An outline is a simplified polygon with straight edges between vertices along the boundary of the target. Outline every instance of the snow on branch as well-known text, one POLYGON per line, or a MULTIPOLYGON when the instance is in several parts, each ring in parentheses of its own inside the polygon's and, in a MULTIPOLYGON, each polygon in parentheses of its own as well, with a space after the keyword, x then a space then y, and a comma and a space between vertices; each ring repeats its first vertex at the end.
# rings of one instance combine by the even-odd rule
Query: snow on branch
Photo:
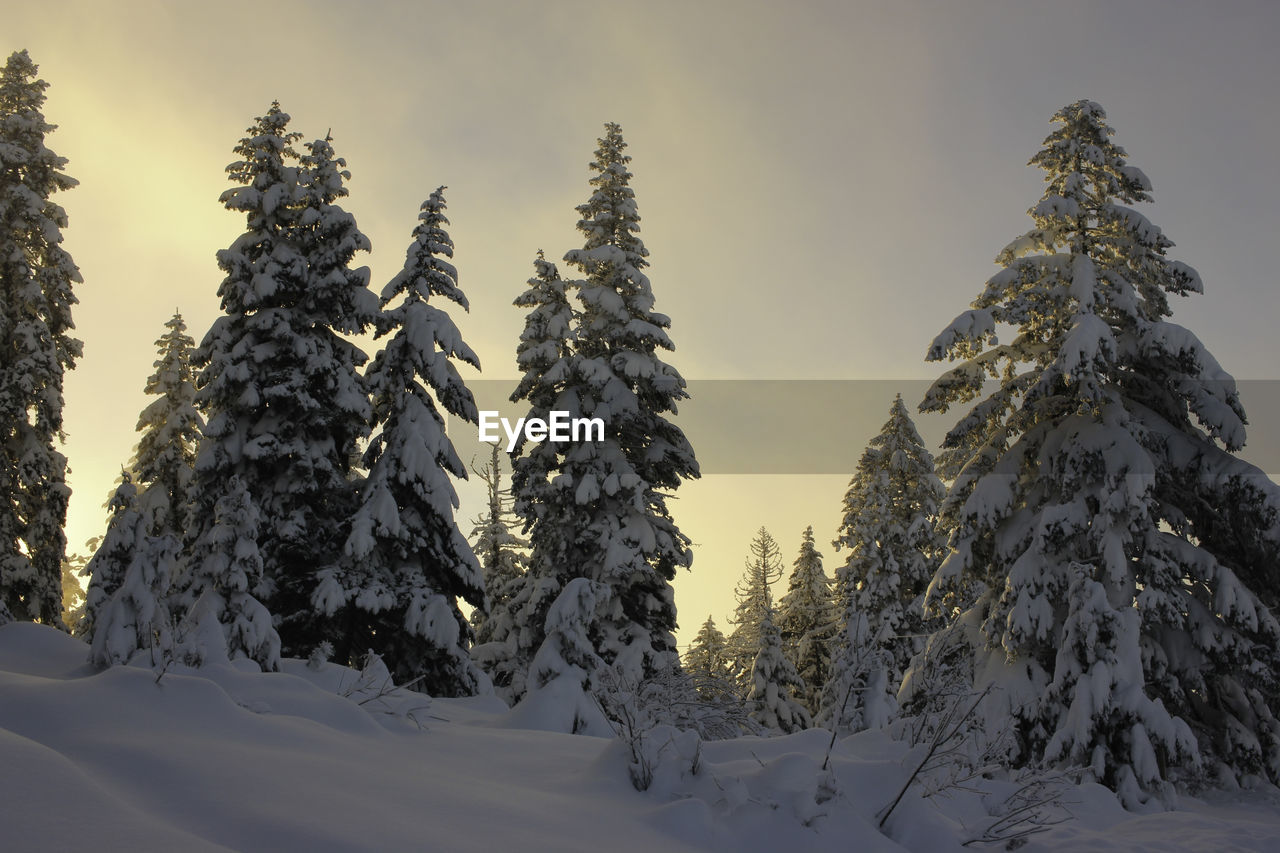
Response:
POLYGON ((981 345, 984 341, 993 345, 996 344, 995 321, 990 309, 971 309, 961 314, 933 340, 926 356, 926 361, 936 361, 946 359, 958 342, 971 342, 981 345))

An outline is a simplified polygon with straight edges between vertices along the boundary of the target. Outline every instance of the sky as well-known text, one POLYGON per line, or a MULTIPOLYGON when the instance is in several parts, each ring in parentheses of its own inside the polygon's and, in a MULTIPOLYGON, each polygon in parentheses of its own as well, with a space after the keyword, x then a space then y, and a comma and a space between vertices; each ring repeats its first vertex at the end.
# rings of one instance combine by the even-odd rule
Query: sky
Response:
MULTIPOLYGON (((45 114, 60 129, 47 140, 81 184, 58 198, 71 216, 65 242, 83 273, 75 321, 86 355, 66 383, 66 423, 73 495, 67 531, 72 552, 105 528, 104 502, 137 439, 134 428, 164 322, 179 308, 198 341, 218 314, 216 253, 242 232, 244 221, 218 204, 235 143, 276 99, 308 140, 328 134, 353 173, 346 205, 374 246, 364 259, 377 289, 400 269, 421 201, 445 184, 460 279, 471 313, 451 312, 482 362, 484 388, 512 380, 522 312, 510 305, 531 274, 537 249, 554 259, 581 245, 574 208, 588 197, 589 162, 605 122, 619 122, 627 142, 657 310, 672 317, 670 360, 696 388, 733 389, 739 420, 688 430, 707 474, 681 488, 673 513, 695 544, 694 568, 675 581, 683 645, 710 613, 724 629, 752 534, 766 525, 792 562, 804 527, 812 525, 830 572, 843 560, 830 547, 852 466, 900 391, 911 407, 943 366, 922 361, 930 340, 981 291, 1000 249, 1030 226, 1026 213, 1042 193, 1041 173, 1028 165, 1060 107, 1084 97, 1101 103, 1131 161, 1152 179, 1154 201, 1142 211, 1177 244, 1169 255, 1200 270, 1206 293, 1176 302, 1173 319, 1196 332, 1229 373, 1250 381, 1243 402, 1252 415, 1250 452, 1270 472, 1267 440, 1280 435, 1277 376, 1280 297, 1272 255, 1280 221, 1279 5, 1268 2, 1189 3, 1176 0, 955 2, 376 2, 76 3, 51 1, 5 9, 6 52, 27 48, 50 86, 45 114), (794 412, 776 405, 777 382, 819 379, 794 412), (829 463, 789 467, 795 448, 830 447, 829 463)), ((478 492, 464 483, 459 518, 467 532, 478 492)), ((926 438, 936 442, 948 424, 921 421, 926 438)))

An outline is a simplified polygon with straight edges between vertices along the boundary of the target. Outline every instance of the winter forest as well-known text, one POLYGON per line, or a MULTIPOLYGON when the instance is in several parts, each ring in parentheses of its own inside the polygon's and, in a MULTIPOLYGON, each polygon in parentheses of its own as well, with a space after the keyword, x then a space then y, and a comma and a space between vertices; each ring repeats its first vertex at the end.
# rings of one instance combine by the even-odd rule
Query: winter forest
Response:
MULTIPOLYGON (((374 248, 353 214, 362 163, 344 160, 342 134, 302 125, 277 101, 225 129, 226 184, 215 204, 239 235, 208 247, 220 312, 207 328, 191 328, 180 305, 160 328, 118 328, 119 337, 154 339, 154 371, 130 379, 147 397, 96 534, 82 549, 67 533, 71 469, 64 415, 71 371, 111 355, 77 339, 78 295, 95 286, 70 254, 78 182, 54 131, 73 124, 27 50, 16 50, 0 73, 0 419, 0 751, 10 772, 0 800, 16 816, 6 849, 311 849, 758 850, 1141 849, 1272 849, 1280 825, 1280 486, 1245 455, 1248 396, 1180 315, 1196 299, 1222 314, 1249 309, 1219 302, 1150 214, 1155 190, 1101 104, 1082 98, 1023 117, 1044 139, 1026 154, 1041 183, 1018 232, 987 248, 996 270, 954 269, 952 320, 917 345, 930 379, 922 396, 909 382, 868 416, 881 425, 844 473, 836 536, 764 526, 730 553, 707 553, 682 521, 681 490, 702 478, 701 447, 681 425, 697 391, 677 367, 684 331, 642 237, 644 154, 604 112, 597 139, 582 138, 577 205, 559 211, 577 242, 527 246, 527 280, 473 285, 505 290, 520 327, 503 366, 482 361, 465 330, 486 324, 451 233, 449 174, 423 189, 416 221, 401 222, 401 245, 374 248), (604 436, 560 440, 527 429, 469 459, 484 408, 474 387, 514 373, 500 406, 509 419, 598 418, 604 436), (718 583, 719 613, 677 611, 677 591, 708 564, 734 566, 739 576, 718 583), (921 418, 946 422, 940 442, 924 439, 921 418), (379 279, 371 255, 395 271, 379 279)), ((803 336, 782 311, 764 338, 803 336)), ((769 253, 767 211, 743 211, 769 253)))

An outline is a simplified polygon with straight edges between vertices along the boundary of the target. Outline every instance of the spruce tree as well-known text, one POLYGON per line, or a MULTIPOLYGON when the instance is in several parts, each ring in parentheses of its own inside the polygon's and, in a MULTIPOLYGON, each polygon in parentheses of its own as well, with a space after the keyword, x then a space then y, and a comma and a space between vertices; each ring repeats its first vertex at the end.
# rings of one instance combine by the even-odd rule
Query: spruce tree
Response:
POLYGON ((50 197, 78 183, 62 171, 67 162, 45 146, 45 137, 55 129, 41 114, 47 83, 37 78, 37 68, 25 50, 10 55, 0 75, 0 342, 0 477, 0 624, 11 618, 61 625, 61 567, 67 550, 63 531, 70 492, 66 485, 66 459, 57 449, 63 439, 63 377, 82 353, 81 343, 72 336, 73 285, 82 281, 79 271, 61 243, 68 216, 50 197))
POLYGON ((87 639, 92 639, 98 615, 121 585, 128 567, 133 560, 138 537, 136 531, 142 523, 137 504, 137 489, 127 471, 122 471, 121 481, 111 495, 106 506, 108 513, 107 529, 103 536, 97 538, 96 544, 91 543, 92 554, 82 570, 82 576, 88 578, 84 611, 77 627, 77 634, 87 639))
POLYGON ((129 467, 137 484, 146 491, 156 508, 153 535, 168 533, 180 539, 189 524, 189 492, 204 421, 196 409, 194 375, 190 362, 194 341, 186 332, 186 325, 180 312, 176 312, 165 325, 167 330, 156 342, 160 355, 154 364, 155 371, 147 380, 143 391, 156 397, 140 414, 136 430, 142 434, 129 467))
POLYGON ((572 449, 567 460, 576 490, 575 499, 589 508, 588 543, 595 551, 586 562, 613 591, 616 609, 608 626, 599 626, 602 657, 638 677, 678 665, 673 632, 677 624, 672 586, 676 570, 692 565, 691 541, 678 529, 667 508, 668 492, 700 473, 691 445, 667 415, 675 414, 678 401, 687 398, 684 378, 658 354, 675 348, 668 335, 669 318, 654 311, 654 297, 646 274, 648 252, 639 236, 639 220, 621 127, 610 122, 591 165, 593 194, 579 209, 578 229, 586 238, 583 248, 568 253, 564 259, 585 277, 576 282, 582 311, 574 338, 577 372, 582 381, 577 390, 579 409, 584 416, 604 419, 606 440, 590 448, 592 459, 577 459, 585 447, 572 449))
POLYGON ((167 661, 173 650, 173 627, 168 607, 168 592, 175 554, 168 537, 157 537, 150 534, 153 520, 141 506, 137 490, 128 472, 122 472, 122 480, 109 505, 112 515, 98 551, 86 567, 91 575, 86 610, 86 634, 90 641, 90 662, 97 666, 106 667, 127 663, 139 652, 149 652, 153 666, 167 661))
POLYGON ((474 632, 457 605, 460 599, 481 610, 487 608, 480 566, 453 518, 459 501, 449 476, 466 478, 466 471, 446 433, 442 410, 473 424, 479 420, 474 400, 453 362, 459 361, 478 368, 480 363, 446 312, 431 300, 452 302, 466 311, 469 303, 457 284, 442 187, 424 201, 403 268, 382 290, 378 337, 392 335, 369 367, 364 380, 372 393, 374 434, 363 460, 368 472, 345 547, 346 561, 342 573, 325 575, 315 603, 344 626, 337 658, 345 661, 368 648, 380 653, 396 681, 436 695, 472 695, 488 686, 468 655, 474 632))
POLYGON ((246 215, 247 231, 217 256, 225 277, 219 288, 223 311, 191 358, 197 369, 197 402, 208 421, 196 464, 194 541, 212 534, 218 501, 228 494, 230 478, 239 476, 262 518, 258 541, 265 567, 260 599, 277 621, 284 655, 305 656, 337 630, 312 601, 320 582, 339 560, 355 498, 349 470, 359 442, 368 435, 369 401, 356 370, 366 356, 344 336, 364 330, 376 311, 376 298, 367 288, 368 269, 349 267, 356 252, 370 248, 351 216, 336 203, 347 194, 345 165, 325 139, 310 143, 301 159, 292 147, 299 135, 287 130, 289 118, 275 103, 234 150, 240 158, 227 168, 235 187, 222 194, 223 205, 246 215))
POLYGON ((777 622, 784 653, 804 683, 803 701, 810 713, 817 713, 820 697, 831 666, 830 644, 837 627, 836 611, 831 581, 823 569, 822 557, 815 547, 813 531, 811 525, 803 533, 801 546, 790 577, 787 593, 779 600, 777 622))
POLYGON ((735 627, 729 636, 727 653, 730 661, 732 676, 738 685, 741 694, 744 698, 752 691, 754 662, 762 646, 761 633, 766 616, 774 611, 771 585, 782 577, 783 569, 780 547, 765 528, 761 527, 750 545, 744 573, 735 589, 736 607, 731 622, 735 627))
POLYGON ((843 501, 843 518, 834 547, 850 551, 846 563, 837 570, 837 594, 842 629, 835 644, 832 679, 821 700, 820 721, 839 730, 856 730, 884 723, 894 708, 894 698, 912 657, 923 650, 926 636, 938 627, 937 620, 924 617, 923 600, 925 591, 945 553, 945 539, 935 527, 944 488, 935 471, 934 462, 898 394, 890 408, 889 419, 864 451, 843 501))
POLYGON ((195 407, 194 374, 189 361, 194 342, 185 332, 186 327, 180 313, 176 312, 166 324, 167 331, 156 342, 159 352, 154 371, 145 384, 145 393, 157 396, 140 414, 136 429, 142 434, 129 467, 138 488, 139 510, 147 521, 147 548, 166 567, 165 576, 169 587, 161 591, 167 598, 170 611, 180 615, 190 602, 187 579, 182 576, 182 543, 192 523, 190 489, 194 473, 195 458, 204 422, 195 407))
POLYGON ((490 461, 473 472, 486 486, 486 507, 473 521, 473 550, 479 562, 490 607, 487 611, 477 608, 470 619, 476 634, 476 644, 488 643, 499 634, 506 637, 511 619, 510 606, 523 578, 529 543, 516 532, 519 522, 511 509, 511 490, 503 487, 501 456, 496 442, 492 448, 490 461))
POLYGON ((1047 190, 1030 212, 1034 227, 997 256, 1001 268, 968 310, 934 340, 927 357, 961 361, 933 384, 921 409, 939 412, 982 396, 945 438, 952 455, 943 476, 954 478, 944 510, 953 525, 948 556, 929 588, 929 602, 944 608, 980 590, 968 613, 978 681, 1000 679, 1003 689, 990 695, 986 714, 1015 733, 1015 761, 1069 765, 1121 792, 1128 803, 1202 771, 1232 776, 1263 774, 1280 781, 1277 669, 1280 625, 1256 590, 1275 588, 1279 491, 1264 475, 1232 455, 1245 442, 1244 413, 1233 381, 1189 330, 1169 322, 1169 297, 1202 291, 1196 271, 1165 256, 1172 243, 1131 204, 1149 200, 1150 183, 1114 141, 1101 106, 1080 100, 1055 114, 1056 128, 1031 162, 1045 171, 1047 190), (1014 328, 1011 341, 998 344, 995 331, 1003 324, 1014 328), (988 378, 999 387, 983 397, 988 378))
POLYGON ((731 663, 728 654, 728 641, 716 625, 710 614, 697 634, 684 658, 684 670, 693 681, 700 696, 706 701, 716 701, 733 692, 731 663))
MULTIPOLYGON (((578 510, 571 494, 552 485, 551 478, 561 462, 555 445, 544 443, 523 447, 520 456, 513 460, 512 484, 513 512, 524 521, 524 531, 529 532, 530 552, 525 573, 509 580, 503 587, 489 591, 496 606, 485 628, 484 645, 475 648, 474 655, 491 677, 498 695, 512 704, 526 693, 528 668, 545 637, 545 623, 550 606, 571 577, 564 558, 578 510)), ((526 401, 530 406, 528 417, 546 419, 558 405, 572 365, 570 338, 575 315, 567 294, 567 284, 560 276, 558 268, 539 251, 535 260, 535 274, 513 304, 528 310, 515 358, 522 375, 511 401, 526 401)))
POLYGON ((199 542, 189 583, 189 594, 192 600, 179 652, 187 664, 197 665, 244 657, 254 661, 266 672, 280 669, 280 638, 272 623, 271 615, 259 599, 264 590, 263 562, 258 546, 260 517, 241 477, 233 476, 215 507, 213 525, 199 542))
POLYGON ((86 598, 86 591, 78 579, 85 571, 89 558, 81 554, 71 554, 63 561, 61 575, 61 586, 63 610, 62 614, 63 624, 74 637, 80 634, 79 626, 84 614, 86 598))
MULTIPOLYGON (((541 645, 539 612, 549 612, 548 597, 562 594, 571 578, 591 579, 609 592, 593 596, 595 608, 557 608, 557 612, 590 613, 590 622, 576 633, 589 638, 600 661, 617 671, 613 682, 637 682, 677 666, 673 580, 677 569, 691 565, 690 543, 671 517, 666 501, 683 480, 700 475, 689 441, 669 418, 686 395, 684 378, 658 356, 660 350, 672 350, 669 318, 654 311, 653 291, 645 274, 648 253, 639 236, 639 221, 624 142, 618 124, 608 124, 592 164, 592 196, 578 209, 585 245, 564 257, 584 277, 573 282, 582 307, 571 335, 572 355, 516 394, 537 407, 543 393, 571 417, 600 418, 604 424, 604 440, 540 447, 530 462, 517 462, 518 511, 524 511, 533 549, 527 599, 531 630, 523 642, 541 645)), ((546 684, 554 672, 530 672, 531 686, 546 684)), ((555 343, 540 356, 553 357, 555 343)))
POLYGON ((166 325, 169 331, 156 342, 161 354, 145 387, 147 393, 159 396, 141 414, 136 428, 143 433, 128 471, 122 473, 122 482, 108 505, 111 514, 107 531, 83 572, 92 576, 83 619, 76 632, 91 638, 91 660, 97 665, 108 666, 126 662, 139 650, 151 650, 154 664, 168 659, 174 644, 172 608, 185 602, 175 591, 182 541, 189 524, 187 491, 191 480, 195 451, 203 421, 194 409, 194 385, 188 357, 193 343, 178 313, 166 325))
POLYGON ((797 697, 805 692, 805 685, 783 651, 781 638, 774 622, 774 611, 770 606, 765 612, 759 627, 759 648, 750 670, 751 687, 747 697, 751 717, 767 729, 790 733, 809 728, 810 716, 797 697))

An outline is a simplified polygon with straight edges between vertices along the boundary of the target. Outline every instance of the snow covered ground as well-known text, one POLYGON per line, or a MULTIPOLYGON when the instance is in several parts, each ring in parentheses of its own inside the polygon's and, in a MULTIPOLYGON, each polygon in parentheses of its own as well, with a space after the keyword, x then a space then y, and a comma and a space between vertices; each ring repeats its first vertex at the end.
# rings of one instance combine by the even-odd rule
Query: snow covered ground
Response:
MULTIPOLYGON (((281 674, 263 674, 240 666, 209 667, 196 673, 172 669, 158 680, 151 669, 120 667, 97 673, 85 664, 86 646, 47 627, 17 622, 0 630, 0 850, 9 851, 495 851, 946 851, 982 834, 1014 785, 983 781, 984 792, 955 791, 925 799, 913 788, 880 833, 874 815, 898 792, 914 754, 875 732, 837 742, 833 755, 834 797, 821 771, 829 736, 818 729, 776 739, 745 738, 703 744, 696 774, 674 759, 660 766, 651 790, 638 794, 629 780, 627 750, 621 741, 523 729, 497 700, 432 700, 417 694, 380 695, 378 680, 332 664, 317 672, 290 660, 281 674)), ((1072 818, 1031 839, 1022 850, 1280 851, 1280 791, 1221 794, 1208 801, 1185 798, 1176 812, 1125 813, 1107 791, 1096 786, 1070 786, 1062 794, 1072 818)))

